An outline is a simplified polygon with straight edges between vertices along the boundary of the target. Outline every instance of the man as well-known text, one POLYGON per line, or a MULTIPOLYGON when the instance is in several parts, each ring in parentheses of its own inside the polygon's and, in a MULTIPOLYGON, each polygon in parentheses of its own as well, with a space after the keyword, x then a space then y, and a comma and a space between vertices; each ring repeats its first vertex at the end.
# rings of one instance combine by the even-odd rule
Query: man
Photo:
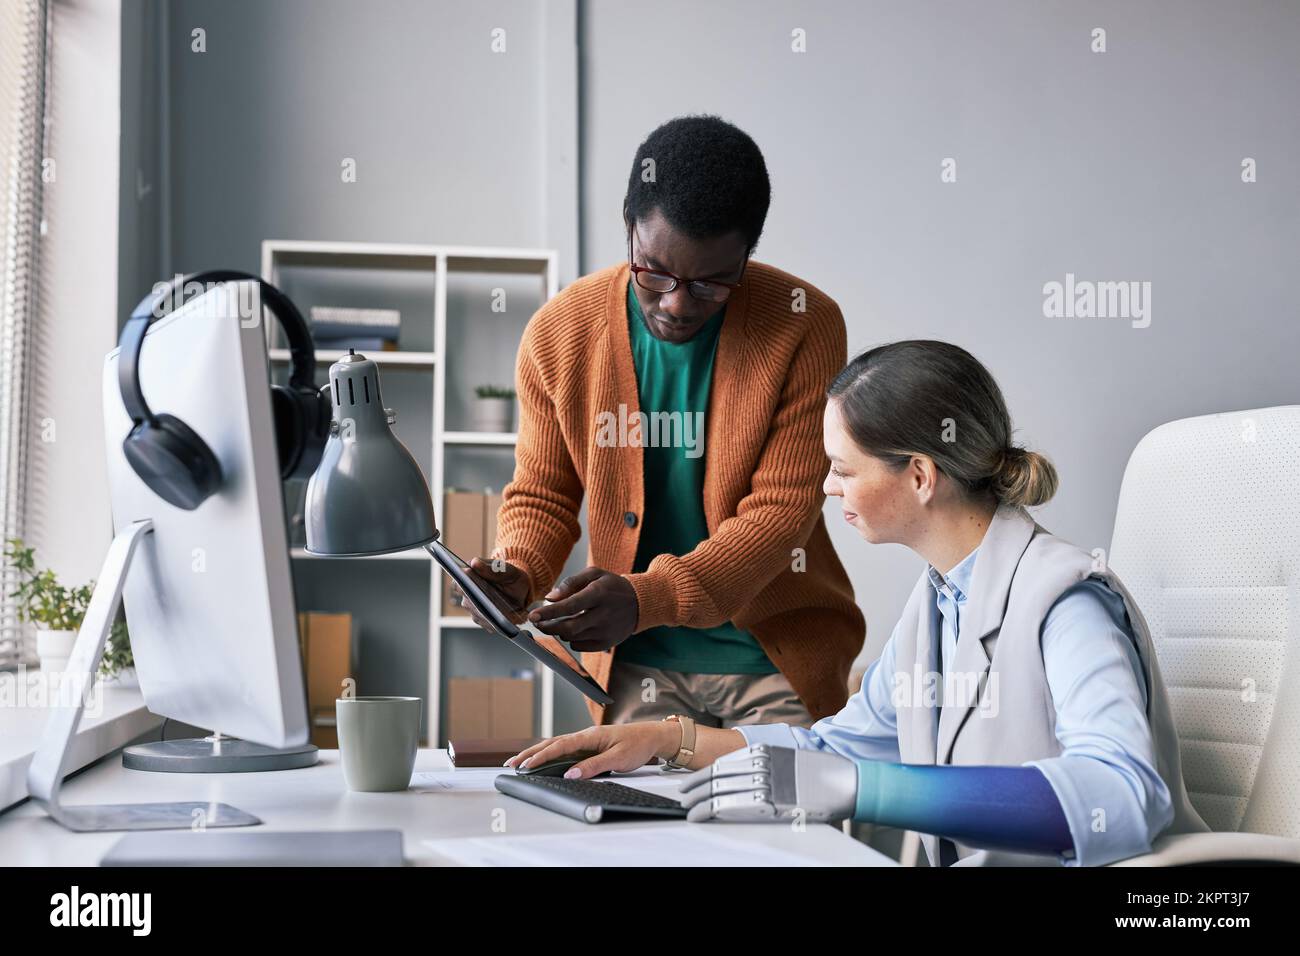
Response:
POLYGON ((616 702, 604 709, 589 703, 595 722, 625 722, 683 714, 711 727, 777 721, 805 726, 839 709, 846 700, 848 668, 864 642, 865 623, 821 517, 826 462, 821 433, 826 387, 846 362, 846 334, 841 312, 831 299, 804 281, 750 259, 768 211, 770 187, 763 157, 751 137, 717 117, 675 118, 652 132, 636 153, 624 205, 629 262, 581 278, 543 306, 526 328, 516 362, 520 416, 515 475, 504 491, 493 563, 476 558, 471 566, 524 609, 542 597, 551 602, 527 615, 540 629, 568 641, 616 702), (587 493, 591 566, 551 587, 580 534, 578 511, 587 493))

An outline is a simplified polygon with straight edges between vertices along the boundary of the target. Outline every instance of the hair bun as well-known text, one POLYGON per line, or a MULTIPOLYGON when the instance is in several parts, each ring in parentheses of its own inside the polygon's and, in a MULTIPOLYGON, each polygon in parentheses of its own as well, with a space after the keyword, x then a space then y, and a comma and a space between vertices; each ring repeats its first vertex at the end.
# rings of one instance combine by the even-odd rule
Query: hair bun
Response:
POLYGON ((1058 489, 1059 479, 1054 466, 1045 456, 1021 447, 1010 446, 1002 450, 1001 461, 991 483, 1000 502, 1021 507, 1031 507, 1043 504, 1050 500, 1058 489))
POLYGON ((1027 459, 1030 453, 1027 449, 1017 446, 1010 446, 1002 450, 1001 457, 1000 471, 1009 467, 1015 467, 1027 459))

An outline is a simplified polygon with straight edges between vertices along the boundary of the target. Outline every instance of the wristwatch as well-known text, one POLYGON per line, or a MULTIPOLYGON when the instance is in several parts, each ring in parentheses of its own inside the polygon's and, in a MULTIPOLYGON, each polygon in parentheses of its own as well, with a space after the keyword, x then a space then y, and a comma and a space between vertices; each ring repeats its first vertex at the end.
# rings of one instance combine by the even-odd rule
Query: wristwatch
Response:
POLYGON ((679 714, 666 716, 663 721, 671 721, 679 723, 682 735, 679 748, 675 756, 666 762, 666 768, 673 770, 690 770, 689 764, 695 754, 696 730, 695 722, 690 716, 679 714))

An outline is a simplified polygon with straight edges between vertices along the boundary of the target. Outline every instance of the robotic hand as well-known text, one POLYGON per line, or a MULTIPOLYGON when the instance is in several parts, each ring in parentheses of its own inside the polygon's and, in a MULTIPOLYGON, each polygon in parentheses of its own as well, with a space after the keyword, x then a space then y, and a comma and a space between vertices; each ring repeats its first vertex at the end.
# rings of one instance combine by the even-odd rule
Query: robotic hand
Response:
POLYGON ((854 761, 833 753, 756 744, 720 757, 714 764, 685 778, 681 786, 683 804, 689 808, 688 820, 695 822, 710 820, 753 822, 794 820, 801 814, 804 820, 818 822, 841 820, 853 816, 858 790, 858 771, 854 761))
POLYGON ((802 820, 818 822, 852 819, 939 835, 968 845, 1042 854, 1073 852, 1073 842, 1063 808, 1043 773, 1033 766, 982 766, 918 765, 851 759, 829 752, 757 744, 725 755, 684 780, 681 787, 690 822, 714 820, 748 822, 802 820))

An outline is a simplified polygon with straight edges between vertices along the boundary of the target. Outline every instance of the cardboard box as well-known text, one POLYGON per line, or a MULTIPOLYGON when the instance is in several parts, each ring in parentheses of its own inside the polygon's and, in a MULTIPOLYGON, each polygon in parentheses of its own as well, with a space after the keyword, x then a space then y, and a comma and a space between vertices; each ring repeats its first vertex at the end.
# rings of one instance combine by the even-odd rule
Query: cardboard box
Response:
POLYGON ((312 742, 319 747, 332 749, 337 747, 337 737, 334 729, 335 701, 345 691, 345 681, 355 680, 354 665, 355 625, 350 614, 307 612, 298 614, 300 642, 311 723, 312 742))
POLYGON ((447 737, 489 739, 534 737, 534 681, 530 679, 453 677, 448 680, 448 720, 447 737))
MULTIPOLYGON (((485 519, 486 496, 481 493, 451 490, 445 491, 441 541, 452 551, 467 562, 486 553, 482 550, 485 519)), ((449 616, 468 616, 468 612, 460 607, 460 593, 444 574, 442 594, 442 614, 449 616)))
POLYGON ((498 492, 485 494, 485 526, 483 548, 482 555, 489 556, 495 547, 498 527, 497 522, 497 517, 503 501, 502 494, 498 492))
POLYGON ((530 737, 534 735, 534 683, 533 679, 493 678, 491 689, 491 737, 496 738, 509 738, 530 737))
POLYGON ((332 707, 327 710, 312 711, 311 734, 311 743, 322 749, 338 749, 337 726, 337 717, 335 709, 332 707))
POLYGON ((448 727, 445 734, 449 737, 491 738, 491 678, 449 678, 448 683, 448 727))

